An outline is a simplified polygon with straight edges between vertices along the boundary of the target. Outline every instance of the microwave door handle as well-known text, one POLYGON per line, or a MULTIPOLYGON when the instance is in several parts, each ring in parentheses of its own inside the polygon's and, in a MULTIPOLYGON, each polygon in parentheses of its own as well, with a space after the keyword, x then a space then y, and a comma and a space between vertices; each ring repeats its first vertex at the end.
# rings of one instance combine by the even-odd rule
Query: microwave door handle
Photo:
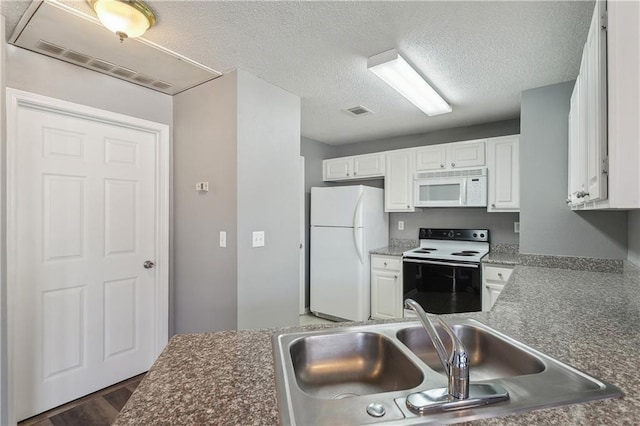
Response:
POLYGON ((463 179, 462 181, 461 188, 461 205, 464 206, 467 204, 467 179, 463 179))

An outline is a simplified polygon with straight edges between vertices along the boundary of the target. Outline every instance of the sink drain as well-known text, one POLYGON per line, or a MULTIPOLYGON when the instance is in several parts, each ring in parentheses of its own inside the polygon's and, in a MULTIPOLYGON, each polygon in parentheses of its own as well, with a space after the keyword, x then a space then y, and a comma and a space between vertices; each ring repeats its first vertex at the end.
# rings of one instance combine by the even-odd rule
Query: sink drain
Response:
POLYGON ((347 392, 348 393, 339 393, 332 397, 332 399, 344 399, 346 398, 357 397, 361 395, 355 393, 351 393, 347 392))

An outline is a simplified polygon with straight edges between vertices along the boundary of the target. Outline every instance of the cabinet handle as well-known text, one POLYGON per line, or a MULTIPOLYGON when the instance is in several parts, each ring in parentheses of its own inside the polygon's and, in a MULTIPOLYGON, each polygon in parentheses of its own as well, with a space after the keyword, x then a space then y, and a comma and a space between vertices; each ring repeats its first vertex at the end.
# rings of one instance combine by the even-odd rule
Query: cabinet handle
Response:
POLYGON ((571 199, 569 198, 566 199, 566 204, 571 204, 571 199))
POLYGON ((455 167, 455 163, 452 162, 451 165, 453 167, 455 167))
POLYGON ((503 274, 501 273, 496 274, 498 275, 498 277, 502 278, 503 276, 503 274))
POLYGON ((345 175, 350 176, 350 174, 348 173, 345 175))
POLYGON ((408 204, 407 206, 408 210, 410 207, 408 204))
POLYGON ((354 176, 357 175, 357 172, 354 172, 354 176))
POLYGON ((492 202, 491 207, 495 208, 497 206, 495 205, 497 204, 493 203, 492 202))
POLYGON ((440 164, 440 168, 444 168, 444 164, 440 164))
POLYGON ((394 275, 394 279, 397 279, 399 277, 396 275, 394 275))
POLYGON ((386 267, 387 266, 387 262, 384 262, 384 266, 386 267))

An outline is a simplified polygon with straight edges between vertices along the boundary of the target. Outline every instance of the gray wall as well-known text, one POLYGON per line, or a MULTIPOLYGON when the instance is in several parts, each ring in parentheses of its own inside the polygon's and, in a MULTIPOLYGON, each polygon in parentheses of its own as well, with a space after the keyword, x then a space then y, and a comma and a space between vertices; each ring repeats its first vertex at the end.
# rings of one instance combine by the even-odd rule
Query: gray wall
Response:
POLYGON ((640 267, 640 210, 636 210, 628 212, 628 250, 627 259, 640 267))
POLYGON ((300 146, 300 155, 304 156, 305 172, 305 227, 305 240, 304 244, 305 254, 305 307, 310 306, 309 300, 310 264, 310 187, 316 187, 329 186, 329 183, 323 182, 323 177, 322 160, 335 157, 335 151, 337 147, 303 137, 301 137, 300 146))
POLYGON ((382 151, 453 142, 482 138, 502 136, 520 133, 520 122, 518 118, 514 119, 469 126, 440 130, 432 132, 385 139, 375 140, 367 142, 336 146, 336 157, 342 156, 356 155, 382 151))
POLYGON ((574 81, 522 91, 521 110, 520 163, 521 183, 521 220, 520 253, 623 259, 627 257, 627 213, 616 211, 573 212, 566 206, 568 166, 567 134, 569 103, 574 81))
MULTIPOLYGON (((426 208, 417 210, 413 213, 390 213, 390 238, 417 239, 419 227, 444 228, 466 228, 487 229, 491 230, 491 241, 498 243, 510 243, 517 244, 519 240, 518 235, 513 231, 514 227, 513 223, 519 220, 519 213, 487 213, 486 209, 476 208, 426 208), (403 232, 398 229, 398 221, 405 221, 403 232)), ((361 154, 435 144, 463 141, 481 138, 502 136, 520 133, 520 119, 512 119, 503 121, 436 131, 428 133, 339 146, 336 147, 336 157, 361 154)), ((357 182, 367 185, 377 187, 383 187, 383 179, 357 182)), ((342 184, 354 184, 352 182, 342 184)))
POLYGON ((500 243, 519 244, 519 235, 514 232, 514 225, 519 219, 519 213, 488 213, 485 208, 426 208, 418 210, 414 213, 391 213, 390 218, 390 238, 410 239, 418 240, 418 228, 422 227, 429 228, 453 228, 490 229, 490 239, 492 243, 500 243), (404 231, 398 230, 398 221, 404 221, 404 231))
POLYGON ((140 118, 166 124, 172 125, 172 97, 140 86, 42 55, 9 45, 7 45, 7 87, 18 89, 140 118))
POLYGON ((212 331, 236 328, 237 309, 236 297, 237 229, 237 144, 237 78, 234 72, 174 96, 174 210, 175 232, 174 244, 175 258, 174 283, 174 324, 176 333, 212 331), (195 184, 200 181, 209 181, 209 193, 195 191, 195 184), (227 231, 227 248, 219 248, 219 231, 227 231))
POLYGON ((299 297, 300 211, 300 98, 243 71, 238 69, 238 273, 238 329, 245 329, 297 325, 299 321, 299 297), (265 247, 253 248, 251 235, 253 231, 265 231, 265 247))

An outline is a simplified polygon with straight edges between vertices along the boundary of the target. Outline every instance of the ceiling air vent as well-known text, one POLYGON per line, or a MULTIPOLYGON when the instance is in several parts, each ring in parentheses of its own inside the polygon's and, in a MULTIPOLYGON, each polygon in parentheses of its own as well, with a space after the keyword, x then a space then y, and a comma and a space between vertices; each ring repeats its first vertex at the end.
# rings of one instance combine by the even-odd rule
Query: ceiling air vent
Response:
POLYGON ((113 74, 122 77, 127 78, 131 78, 136 75, 136 72, 132 70, 122 67, 120 67, 112 71, 113 74))
POLYGON ((92 58, 89 56, 76 52, 72 50, 67 50, 63 55, 64 57, 76 62, 84 64, 88 63, 92 58))
POLYGON ((165 90, 171 88, 172 86, 171 84, 161 81, 156 81, 151 85, 159 89, 165 90))
POLYGON ((349 108, 347 111, 353 115, 356 116, 361 116, 370 114, 374 113, 372 111, 363 106, 356 106, 358 107, 349 108))
POLYGON ((93 59, 88 65, 92 67, 103 71, 109 71, 116 67, 116 65, 106 61, 99 59, 93 59))
POLYGON ((65 49, 59 46, 47 42, 43 40, 40 40, 37 42, 35 47, 39 50, 56 55, 58 55, 62 54, 65 50, 65 49))

